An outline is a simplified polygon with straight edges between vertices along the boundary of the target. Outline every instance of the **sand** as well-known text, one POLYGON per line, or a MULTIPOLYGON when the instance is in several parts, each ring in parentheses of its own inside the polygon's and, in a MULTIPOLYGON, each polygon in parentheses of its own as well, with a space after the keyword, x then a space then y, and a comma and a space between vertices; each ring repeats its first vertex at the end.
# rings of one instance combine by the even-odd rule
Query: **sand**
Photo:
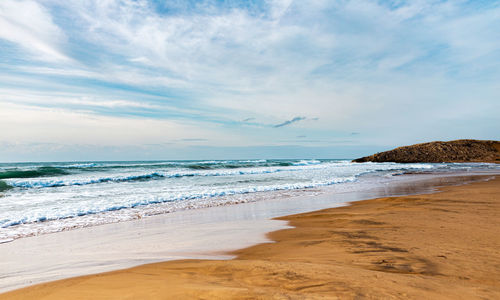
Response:
POLYGON ((183 260, 145 265, 124 270, 67 279, 33 286, 0 295, 0 299, 240 299, 352 299, 356 298, 465 299, 500 299, 500 178, 489 181, 456 187, 447 187, 435 194, 385 198, 356 202, 349 206, 284 217, 294 228, 273 232, 268 235, 275 243, 267 243, 236 251, 237 258, 232 260, 183 260))

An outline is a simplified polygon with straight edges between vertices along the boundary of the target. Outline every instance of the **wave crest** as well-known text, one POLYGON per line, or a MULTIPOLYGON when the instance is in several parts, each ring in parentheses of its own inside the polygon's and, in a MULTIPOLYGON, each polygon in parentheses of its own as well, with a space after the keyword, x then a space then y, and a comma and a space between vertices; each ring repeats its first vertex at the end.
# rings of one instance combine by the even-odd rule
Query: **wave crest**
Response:
POLYGON ((69 173, 59 168, 53 167, 40 167, 33 170, 19 170, 17 169, 0 172, 0 179, 26 178, 48 177, 58 175, 66 175, 69 173))

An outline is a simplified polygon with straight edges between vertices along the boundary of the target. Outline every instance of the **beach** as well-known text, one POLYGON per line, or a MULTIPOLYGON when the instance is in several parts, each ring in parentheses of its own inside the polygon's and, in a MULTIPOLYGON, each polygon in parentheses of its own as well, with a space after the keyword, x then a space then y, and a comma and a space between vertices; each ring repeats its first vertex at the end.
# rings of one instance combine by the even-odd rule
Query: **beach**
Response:
POLYGON ((500 178, 465 185, 442 187, 438 193, 384 198, 355 202, 350 205, 283 217, 293 228, 271 232, 267 237, 275 243, 265 243, 232 252, 237 258, 230 260, 178 260, 144 265, 128 269, 50 282, 2 294, 0 299, 159 299, 180 298, 217 299, 261 299, 392 298, 494 299, 500 297, 500 238, 498 234, 500 206, 500 178))
POLYGON ((500 38, 500 1, 220 1, 88 0, 82 1, 0 0, 0 291, 0 299, 420 299, 500 299, 500 38))

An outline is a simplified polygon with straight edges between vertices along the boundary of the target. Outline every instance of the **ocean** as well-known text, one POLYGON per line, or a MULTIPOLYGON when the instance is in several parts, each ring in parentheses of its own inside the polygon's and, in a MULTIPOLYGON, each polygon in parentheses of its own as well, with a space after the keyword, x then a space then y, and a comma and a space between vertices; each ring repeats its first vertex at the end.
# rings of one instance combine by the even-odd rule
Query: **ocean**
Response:
POLYGON ((291 160, 238 160, 182 161, 71 162, 35 163, 0 163, 0 243, 8 242, 18 238, 79 228, 142 218, 177 211, 258 201, 291 191, 305 191, 335 185, 341 190, 344 185, 352 190, 384 180, 389 181, 401 174, 413 172, 452 172, 474 170, 499 170, 500 166, 494 164, 476 163, 423 163, 407 164, 385 163, 355 163, 345 160, 317 159, 291 160))

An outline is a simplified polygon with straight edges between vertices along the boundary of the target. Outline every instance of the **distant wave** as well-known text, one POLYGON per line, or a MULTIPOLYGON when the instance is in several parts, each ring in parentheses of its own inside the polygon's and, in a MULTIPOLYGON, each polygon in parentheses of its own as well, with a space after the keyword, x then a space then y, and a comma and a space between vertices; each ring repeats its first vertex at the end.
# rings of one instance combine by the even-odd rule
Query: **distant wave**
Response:
POLYGON ((94 184, 110 182, 122 182, 141 181, 152 180, 162 178, 175 178, 200 176, 204 177, 211 176, 226 176, 245 175, 268 174, 287 171, 294 172, 304 170, 302 169, 260 169, 262 170, 231 171, 209 172, 178 172, 172 173, 154 172, 143 174, 137 174, 126 176, 104 177, 96 178, 74 179, 58 179, 38 180, 16 181, 10 181, 9 184, 14 187, 31 188, 57 187, 66 186, 74 186, 94 184))
POLYGON ((6 170, 0 173, 0 179, 26 178, 30 178, 45 177, 59 175, 65 175, 69 173, 59 168, 53 167, 40 167, 33 170, 16 170, 18 169, 10 170, 6 170))
MULTIPOLYGON (((269 174, 284 172, 297 172, 311 170, 325 169, 331 167, 334 163, 318 165, 314 162, 309 163, 303 163, 300 165, 289 167, 275 167, 235 170, 223 170, 219 171, 202 169, 200 172, 187 171, 173 172, 164 172, 156 171, 139 174, 135 174, 116 176, 81 178, 72 179, 67 177, 63 177, 55 179, 19 180, 10 180, 6 183, 11 187, 30 188, 44 188, 68 186, 79 186, 111 182, 119 183, 124 182, 145 181, 170 178, 195 177, 206 177, 229 176, 269 174)), ((427 164, 409 164, 405 165, 397 164, 392 165, 387 165, 386 168, 378 168, 370 170, 360 170, 357 175, 361 175, 374 172, 396 170, 421 169, 428 169, 434 166, 427 164)), ((342 166, 342 164, 336 164, 334 165, 342 166)))
POLYGON ((68 175, 83 173, 92 173, 117 170, 166 170, 164 171, 175 169, 200 170, 246 169, 264 167, 276 167, 305 166, 333 162, 328 160, 321 161, 315 160, 226 160, 222 161, 161 161, 151 162, 86 162, 69 164, 59 163, 54 163, 50 165, 20 165, 0 168, 0 179, 33 178, 68 175))
POLYGON ((248 168, 257 167, 290 166, 297 166, 317 164, 323 163, 321 161, 313 160, 309 161, 305 160, 298 161, 292 160, 227 160, 223 161, 203 161, 155 162, 145 163, 147 162, 133 163, 86 163, 67 165, 56 166, 63 169, 86 171, 90 171, 120 169, 146 169, 157 168, 155 169, 181 168, 197 170, 224 169, 248 168))

